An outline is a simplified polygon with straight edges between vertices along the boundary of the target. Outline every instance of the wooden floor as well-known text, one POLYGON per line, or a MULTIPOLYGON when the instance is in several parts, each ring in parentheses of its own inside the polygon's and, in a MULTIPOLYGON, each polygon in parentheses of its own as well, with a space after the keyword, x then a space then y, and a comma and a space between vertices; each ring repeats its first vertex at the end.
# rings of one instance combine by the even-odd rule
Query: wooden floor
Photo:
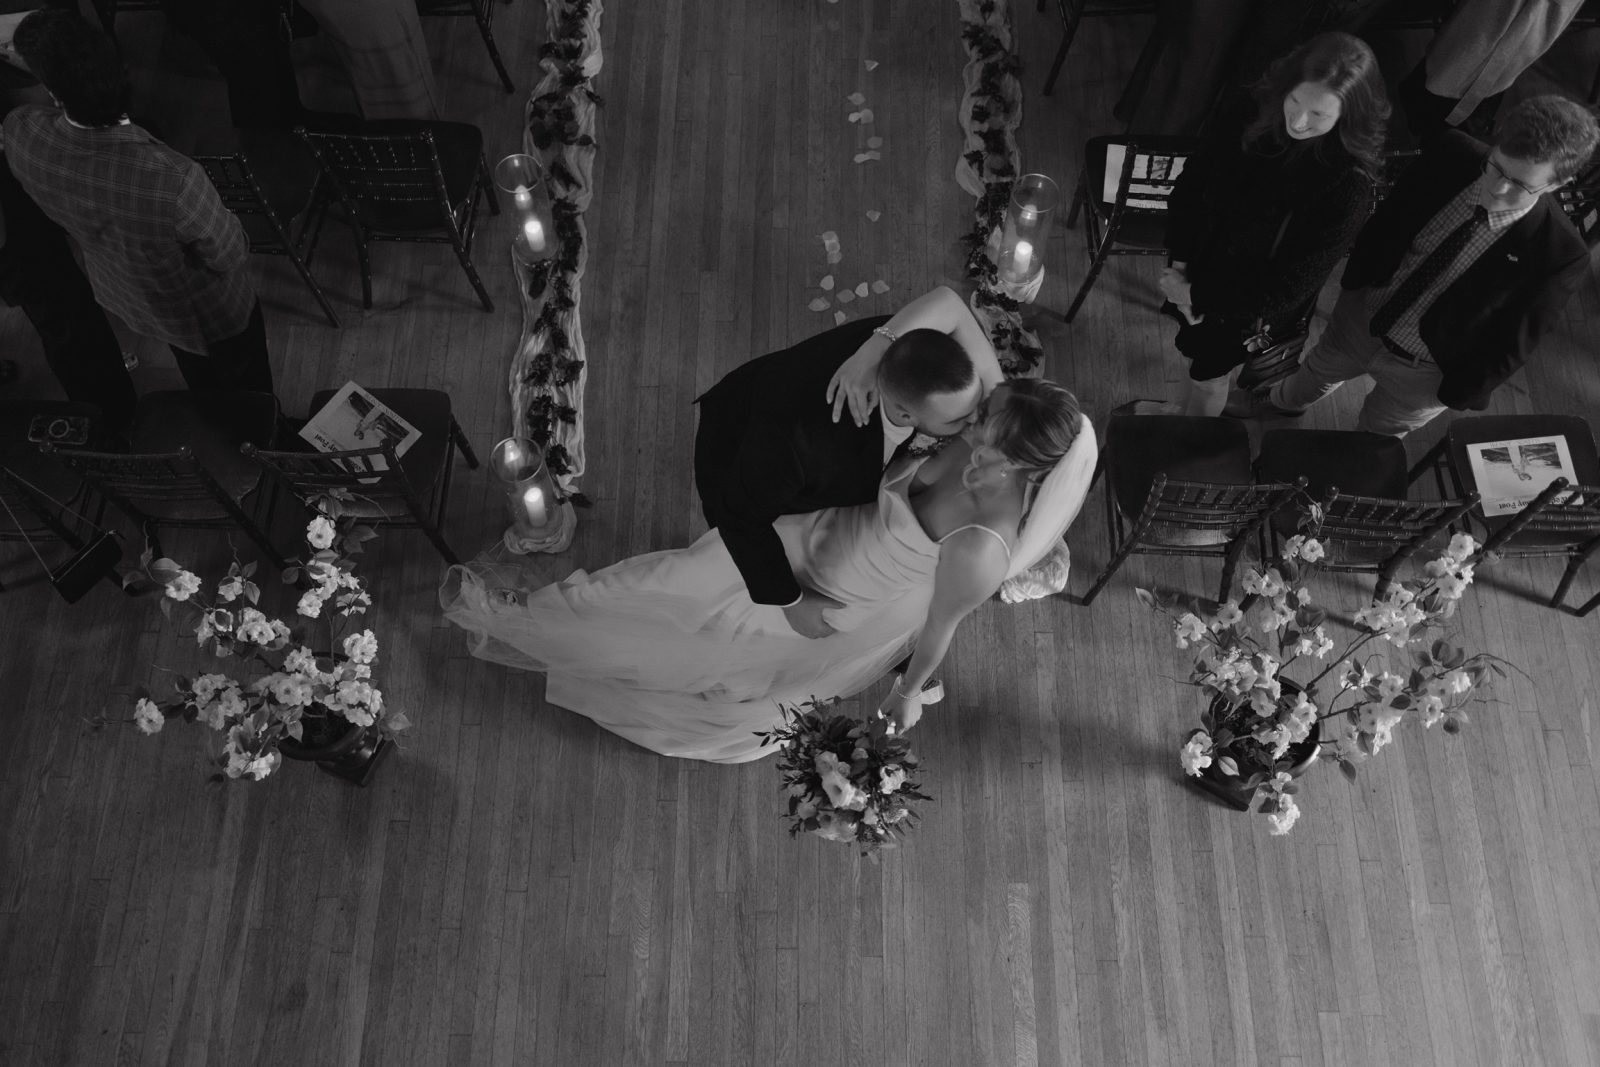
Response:
MULTIPOLYGON (((423 538, 394 532, 362 564, 379 602, 380 684, 418 726, 365 792, 292 764, 262 784, 209 783, 198 731, 90 730, 89 716, 127 711, 132 688, 196 666, 191 645, 153 609, 103 588, 69 608, 8 554, 0 599, 0 1065, 800 1065, 1569 1065, 1600 1065, 1600 799, 1597 795, 1600 614, 1583 621, 1540 605, 1558 566, 1515 562, 1486 572, 1461 615, 1467 645, 1500 653, 1522 668, 1462 736, 1404 734, 1352 784, 1325 769, 1310 776, 1292 837, 1209 804, 1178 783, 1177 743, 1199 708, 1178 654, 1130 592, 1135 582, 1203 589, 1215 572, 1187 561, 1134 561, 1090 610, 1062 601, 981 608, 965 626, 942 673, 951 695, 915 733, 936 801, 909 847, 875 867, 837 845, 785 837, 771 762, 725 768, 656 758, 541 700, 542 680, 472 661, 434 608, 440 563, 423 538)), ((605 10, 599 157, 583 305, 589 352, 587 512, 572 551, 548 562, 551 575, 689 541, 702 528, 691 486, 692 396, 741 361, 832 325, 806 307, 823 275, 892 285, 850 313, 880 312, 954 274, 971 203, 953 184, 962 47, 949 0, 618 1, 605 10), (876 116, 870 130, 845 121, 857 90, 876 116), (885 138, 882 162, 851 162, 872 135, 885 138), (830 269, 818 234, 832 229, 845 256, 830 269)), ((378 308, 361 313, 352 252, 334 236, 319 267, 346 327, 330 330, 283 262, 259 264, 282 395, 293 409, 340 381, 446 388, 480 453, 509 426, 504 370, 517 330, 504 218, 485 221, 478 258, 500 310, 483 314, 447 249, 380 248, 378 308)), ((1074 325, 1050 332, 1047 374, 1075 388, 1096 417, 1128 397, 1174 395, 1178 372, 1155 310, 1153 262, 1109 268, 1074 325)), ((1091 19, 1052 99, 1036 95, 1058 31, 1026 1, 1017 4, 1029 96, 1020 140, 1027 168, 1075 180, 1075 143, 1104 130, 1144 27, 1091 19)), ((1569 307, 1570 329, 1497 398, 1497 411, 1597 412, 1599 291, 1589 283, 1569 307)), ((151 15, 125 16, 140 91, 181 148, 203 136, 220 92, 151 15)), ((516 147, 522 99, 500 93, 468 20, 428 26, 450 115, 483 125, 491 157, 516 147)), ((485 473, 460 470, 448 535, 468 555, 497 536, 501 516, 485 473)), ((496 29, 522 92, 535 81, 542 7, 500 6, 496 29)), ((1057 231, 1041 304, 1064 308, 1083 270, 1080 235, 1057 231)), ((1107 555, 1098 491, 1072 535, 1081 590, 1107 555)), ((0 315, 0 343, 24 362, 23 389, 51 389, 19 313, 0 315)), ((197 568, 220 568, 227 550, 198 534, 168 545, 197 568)), ((143 343, 142 390, 174 382, 169 356, 143 343)), ((1348 426, 1355 400, 1346 394, 1306 422, 1348 426)), ((1334 583, 1326 599, 1349 611, 1360 589, 1334 583)), ((1586 600, 1600 576, 1594 565, 1573 591, 1586 600)))

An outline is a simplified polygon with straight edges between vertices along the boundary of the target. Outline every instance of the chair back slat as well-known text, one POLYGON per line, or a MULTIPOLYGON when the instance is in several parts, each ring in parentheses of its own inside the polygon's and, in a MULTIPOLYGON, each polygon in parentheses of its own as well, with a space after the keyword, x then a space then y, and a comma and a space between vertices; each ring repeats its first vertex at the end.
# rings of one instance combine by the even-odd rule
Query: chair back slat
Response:
POLYGON ((131 455, 127 454, 61 450, 54 453, 59 460, 108 497, 136 504, 142 499, 170 501, 214 498, 223 491, 185 447, 173 453, 131 455))
POLYGON ((1567 487, 1536 507, 1521 528, 1523 532, 1570 535, 1575 542, 1600 534, 1600 486, 1575 485, 1567 487))
POLYGON ((333 133, 303 130, 300 134, 343 196, 353 201, 393 204, 449 203, 436 146, 431 133, 425 130, 408 133, 378 135, 333 133))
POLYGON ((363 496, 413 494, 414 490, 391 446, 386 442, 380 446, 357 450, 322 452, 287 452, 263 450, 247 445, 244 450, 283 485, 302 498, 340 489, 348 490, 363 496))
POLYGON ((236 214, 275 217, 258 182, 242 154, 229 155, 200 155, 192 157, 201 167, 217 191, 225 207, 236 214))

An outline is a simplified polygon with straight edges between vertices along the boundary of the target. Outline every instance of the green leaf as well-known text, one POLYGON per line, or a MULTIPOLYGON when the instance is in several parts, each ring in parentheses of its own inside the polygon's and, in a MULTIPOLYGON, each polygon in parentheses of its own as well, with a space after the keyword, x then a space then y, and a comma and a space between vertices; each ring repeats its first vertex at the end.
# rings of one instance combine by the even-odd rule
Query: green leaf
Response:
POLYGON ((1153 609, 1157 608, 1157 603, 1155 595, 1149 590, 1137 586, 1134 591, 1136 597, 1146 608, 1153 609))
POLYGON ((253 560, 243 565, 239 572, 240 576, 247 578, 252 577, 259 564, 253 560))
POLYGON ((1350 762, 1345 760, 1341 760, 1337 762, 1341 771, 1349 780, 1354 781, 1357 779, 1357 772, 1355 766, 1350 762))
POLYGON ((1220 756, 1216 763, 1219 770, 1224 774, 1231 777, 1237 777, 1239 773, 1237 763, 1233 758, 1226 756, 1220 756))

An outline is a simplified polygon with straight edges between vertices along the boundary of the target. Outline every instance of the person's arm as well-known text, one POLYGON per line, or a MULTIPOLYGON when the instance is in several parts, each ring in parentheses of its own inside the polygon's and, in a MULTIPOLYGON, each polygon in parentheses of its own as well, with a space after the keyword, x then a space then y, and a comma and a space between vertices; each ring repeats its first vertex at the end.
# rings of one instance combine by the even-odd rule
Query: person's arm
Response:
POLYGON ((921 716, 920 691, 944 658, 957 626, 972 610, 996 593, 1004 579, 1010 562, 1004 548, 993 536, 975 528, 955 534, 941 546, 931 604, 906 671, 879 705, 879 714, 888 717, 897 732, 911 728, 921 716))
POLYGON ((1571 295, 1589 274, 1589 257, 1586 248, 1579 244, 1576 254, 1530 288, 1520 314, 1506 324, 1506 328, 1479 332, 1474 338, 1479 350, 1464 360, 1446 360, 1441 364, 1442 378, 1437 394, 1438 401, 1455 410, 1483 410, 1493 392, 1519 369, 1544 336, 1561 322, 1571 295))
MULTIPOLYGON (((986 393, 1004 379, 991 341, 962 298, 948 286, 939 286, 908 304, 888 320, 884 327, 897 337, 915 329, 931 329, 952 336, 970 356, 986 393)), ((837 422, 847 404, 857 425, 864 425, 877 402, 877 369, 891 341, 875 332, 837 370, 828 384, 826 398, 833 406, 833 420, 837 422)))
POLYGON ((238 218, 224 206, 218 194, 198 164, 191 164, 185 176, 182 193, 177 201, 174 219, 176 238, 208 269, 218 274, 226 274, 245 267, 249 257, 248 241, 238 218))

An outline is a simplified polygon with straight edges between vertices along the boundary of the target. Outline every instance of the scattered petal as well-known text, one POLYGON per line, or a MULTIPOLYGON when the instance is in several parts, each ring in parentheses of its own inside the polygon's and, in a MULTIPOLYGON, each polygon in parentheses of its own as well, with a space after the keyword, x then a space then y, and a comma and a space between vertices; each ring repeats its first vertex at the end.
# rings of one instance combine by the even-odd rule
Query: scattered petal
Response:
POLYGON ((860 121, 863 124, 868 124, 874 122, 872 110, 864 107, 859 111, 860 121))
POLYGON ((865 69, 869 72, 876 69, 879 64, 876 60, 868 59, 864 61, 865 69))
POLYGON ((880 136, 872 136, 867 139, 867 144, 868 148, 876 149, 882 147, 883 143, 883 138, 880 136))
POLYGON ((858 164, 871 160, 882 160, 882 153, 873 149, 866 152, 857 154, 854 158, 854 162, 858 164))
POLYGON ((881 212, 875 209, 869 210, 865 213, 868 220, 875 223, 881 216, 881 212))
POLYGON ((860 298, 867 298, 869 291, 869 287, 867 282, 861 282, 854 289, 855 295, 860 298))
POLYGON ((847 319, 847 314, 842 310, 836 311, 834 317, 836 325, 842 325, 847 319))
POLYGON ((864 104, 866 99, 863 94, 858 91, 849 95, 846 99, 853 105, 858 108, 864 104))
POLYGON ((847 120, 852 123, 856 123, 861 121, 862 112, 854 111, 847 116, 847 120))
POLYGON ((828 300, 821 297, 817 297, 810 301, 808 309, 815 312, 827 310, 830 305, 828 300))
POLYGON ((878 279, 873 282, 871 286, 871 291, 877 294, 881 294, 889 291, 890 285, 882 279, 878 279))
POLYGON ((820 288, 825 291, 831 291, 834 287, 835 281, 834 276, 830 274, 823 277, 819 283, 820 288))
POLYGON ((835 295, 838 302, 842 304, 847 304, 851 302, 855 299, 855 294, 849 289, 842 289, 835 295))

